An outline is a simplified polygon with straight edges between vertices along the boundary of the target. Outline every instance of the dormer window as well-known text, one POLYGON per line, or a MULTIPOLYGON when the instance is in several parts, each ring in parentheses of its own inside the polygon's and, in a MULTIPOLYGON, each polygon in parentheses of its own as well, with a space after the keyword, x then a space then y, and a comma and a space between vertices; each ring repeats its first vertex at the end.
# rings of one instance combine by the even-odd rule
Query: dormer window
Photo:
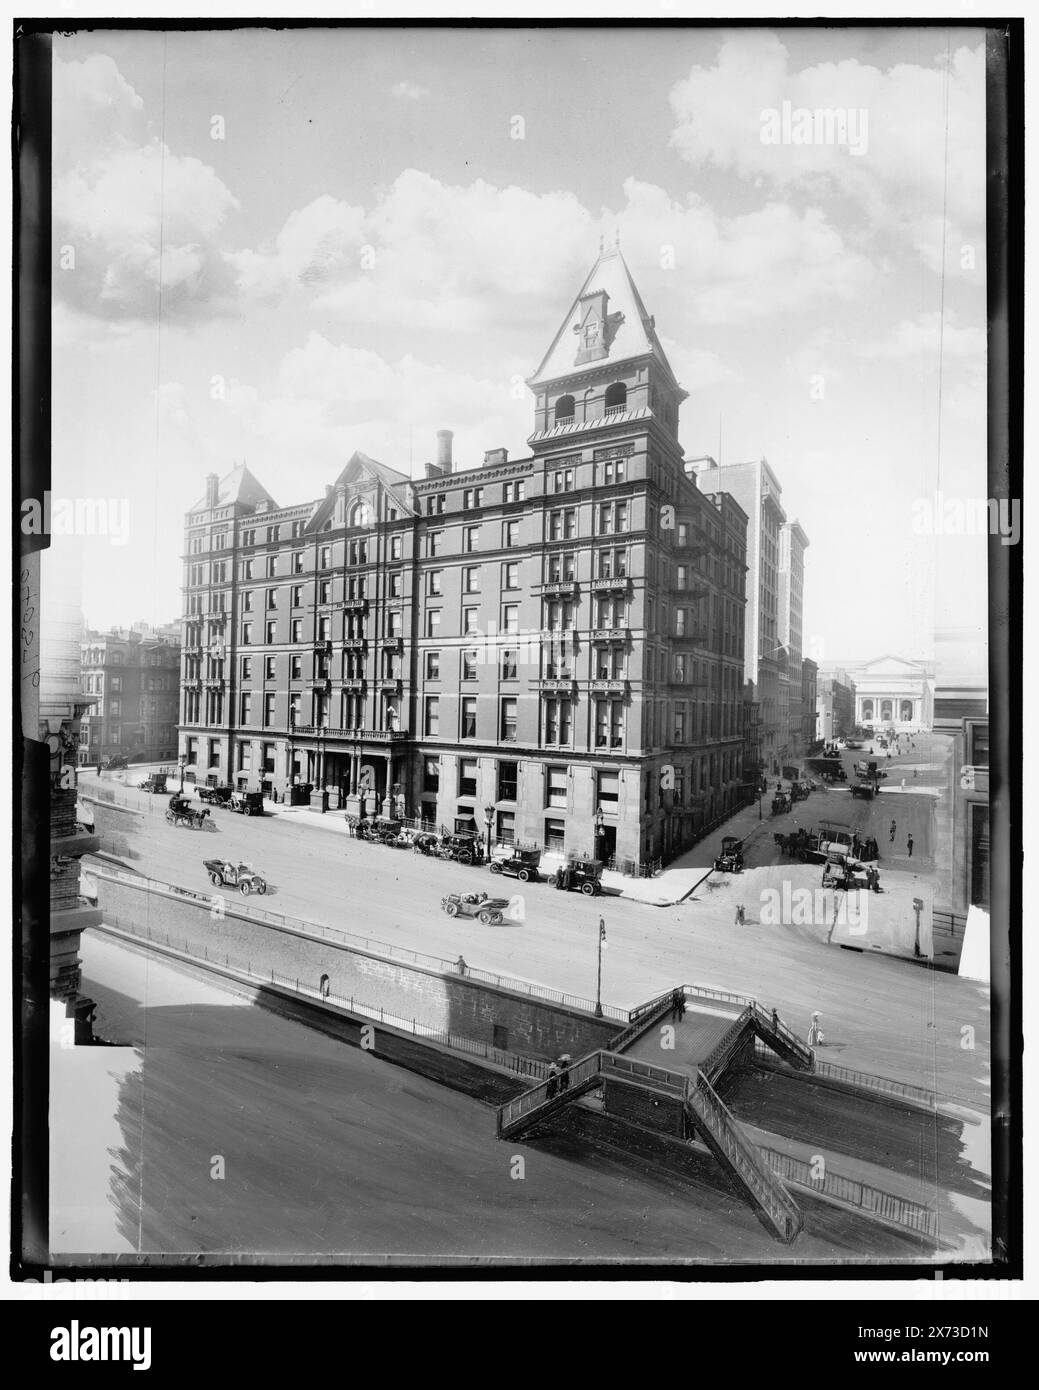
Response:
POLYGON ((617 413, 627 410, 627 386, 622 382, 612 384, 607 388, 604 401, 606 414, 617 413))
POLYGON ((557 400, 555 407, 555 423, 558 424, 573 421, 575 413, 575 403, 573 395, 564 395, 557 400))

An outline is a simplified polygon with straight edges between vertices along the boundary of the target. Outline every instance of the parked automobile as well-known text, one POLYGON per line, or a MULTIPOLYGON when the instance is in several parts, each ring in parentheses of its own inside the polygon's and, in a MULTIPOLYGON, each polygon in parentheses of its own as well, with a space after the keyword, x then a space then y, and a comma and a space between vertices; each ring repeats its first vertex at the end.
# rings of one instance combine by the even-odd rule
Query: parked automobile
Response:
POLYGON ((233 788, 229 786, 196 786, 196 794, 202 802, 213 805, 226 806, 233 794, 233 788))
POLYGON ((203 861, 213 886, 225 886, 237 887, 246 897, 254 891, 262 895, 267 892, 267 882, 249 866, 243 863, 236 864, 218 859, 210 859, 203 861))
POLYGON ((464 864, 478 864, 483 862, 483 850, 479 837, 471 833, 461 832, 441 837, 437 851, 439 857, 452 860, 464 864))
POLYGON ((734 836, 725 836, 722 841, 721 853, 714 859, 714 868, 716 872, 740 873, 744 870, 743 847, 743 841, 734 836))
POLYGON ((561 891, 577 890, 588 896, 598 895, 602 890, 601 880, 604 866, 601 861, 589 859, 575 859, 557 869, 555 877, 555 887, 561 891))
POLYGON ((167 781, 169 774, 165 772, 156 772, 148 775, 143 781, 138 784, 139 789, 149 793, 165 793, 167 789, 167 781))
POLYGON ((852 796, 868 800, 873 799, 878 789, 872 781, 861 780, 850 788, 852 796))
POLYGON ((540 848, 520 848, 510 845, 498 845, 493 848, 489 864, 491 874, 503 874, 516 877, 523 882, 540 882, 539 866, 542 852, 540 848))
POLYGON ((509 899, 499 898, 492 899, 484 892, 474 893, 451 893, 441 899, 442 909, 451 917, 474 917, 485 925, 500 925, 504 920, 504 914, 509 905, 509 899))
POLYGON ((264 814, 262 792, 233 792, 226 803, 229 810, 248 816, 264 814))

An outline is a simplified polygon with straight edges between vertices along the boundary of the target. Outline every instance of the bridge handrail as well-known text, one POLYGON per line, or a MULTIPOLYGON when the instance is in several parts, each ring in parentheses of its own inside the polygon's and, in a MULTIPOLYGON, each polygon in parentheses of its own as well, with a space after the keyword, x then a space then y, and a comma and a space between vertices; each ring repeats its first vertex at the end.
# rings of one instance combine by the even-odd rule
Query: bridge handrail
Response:
POLYGON ((732 1163, 776 1225, 782 1227, 788 1234, 799 1227, 801 1219, 799 1209, 782 1186, 781 1180, 764 1161, 757 1149, 746 1136, 701 1070, 695 1082, 689 1082, 687 1097, 689 1104, 706 1123, 732 1163))
MULTIPOLYGON (((391 960, 402 961, 445 974, 458 974, 457 963, 306 919, 296 918, 235 900, 234 906, 224 909, 245 919, 298 931, 305 935, 319 934, 391 960)), ((466 970, 465 979, 571 1007, 593 1015, 597 1006, 591 1001, 562 991, 469 966, 466 970)), ((90 868, 99 878, 125 882, 133 886, 211 905, 214 894, 184 887, 106 865, 90 868)), ((602 1004, 602 1017, 627 1022, 629 1012, 616 1006, 602 1004)))
POLYGON ((689 1080, 687 1074, 674 1072, 630 1057, 618 1055, 611 1046, 611 1050, 600 1052, 600 1068, 603 1073, 608 1071, 626 1075, 677 1091, 684 1096, 689 1080))
MULTIPOLYGON (((914 1101, 933 1109, 937 1107, 936 1093, 918 1085, 887 1077, 857 1071, 816 1058, 813 1076, 841 1081, 857 1088, 914 1101)), ((769 1059, 774 1058, 773 1050, 756 1039, 755 1053, 769 1059)))
POLYGON ((685 984, 682 988, 686 996, 712 999, 716 1001, 737 1004, 742 1008, 757 1003, 754 998, 730 991, 724 990, 714 986, 697 984, 685 984))
POLYGON ((784 1152, 762 1147, 759 1151, 773 1169, 782 1177, 806 1187, 849 1203, 914 1231, 936 1238, 938 1233, 938 1212, 922 1204, 836 1173, 827 1167, 820 1178, 808 1162, 784 1152))
POLYGON ((630 1025, 610 1040, 609 1048, 611 1052, 618 1053, 645 1030, 651 1026, 656 1019, 672 1011, 683 997, 681 988, 677 988, 629 1012, 630 1025))
POLYGON ((717 1063, 732 1047, 746 1023, 753 1017, 753 1009, 749 1005, 733 1022, 731 1027, 717 1044, 705 1060, 699 1064, 700 1070, 709 1078, 713 1072, 717 1063))
POLYGON ((785 1040, 790 1047, 807 1062, 813 1062, 815 1055, 814 1049, 802 1038, 791 1029, 773 1012, 764 1009, 756 1002, 752 1007, 755 1018, 770 1030, 785 1040))
POLYGON ((596 1051, 570 1065, 566 1073, 566 1084, 560 1087, 560 1078, 556 1077, 553 1092, 549 1093, 550 1080, 540 1081, 528 1090, 499 1106, 497 1124, 499 1136, 503 1130, 549 1101, 556 1098, 598 1076, 601 1070, 601 1053, 596 1051))

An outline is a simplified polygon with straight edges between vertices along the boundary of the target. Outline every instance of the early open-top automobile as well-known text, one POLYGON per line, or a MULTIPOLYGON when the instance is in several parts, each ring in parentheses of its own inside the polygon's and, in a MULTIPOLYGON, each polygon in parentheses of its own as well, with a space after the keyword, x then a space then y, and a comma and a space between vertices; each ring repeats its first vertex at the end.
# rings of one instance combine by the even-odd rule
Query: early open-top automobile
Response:
POLYGON ((248 865, 243 863, 236 864, 218 859, 210 859, 203 861, 213 886, 224 886, 236 887, 246 896, 254 891, 262 895, 267 892, 267 882, 248 865))
POLYGON ((540 881, 539 867, 542 853, 540 848, 522 848, 511 845, 498 845, 493 848, 489 864, 490 873, 516 876, 521 882, 540 881))
POLYGON ((741 873, 744 869, 743 848, 743 841, 733 836, 724 836, 722 843, 721 851, 714 861, 715 872, 741 873))
POLYGON ((450 916, 474 917, 485 925, 500 925, 504 920, 504 914, 509 905, 509 899, 499 898, 492 899, 484 892, 470 892, 468 893, 451 893, 441 899, 442 909, 450 916))

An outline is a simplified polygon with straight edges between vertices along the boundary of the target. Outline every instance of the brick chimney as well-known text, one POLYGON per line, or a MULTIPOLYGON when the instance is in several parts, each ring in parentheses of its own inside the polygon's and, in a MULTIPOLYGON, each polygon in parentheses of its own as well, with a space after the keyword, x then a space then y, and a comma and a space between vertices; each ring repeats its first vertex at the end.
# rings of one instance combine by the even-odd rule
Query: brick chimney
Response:
POLYGON ((219 490, 219 476, 215 473, 210 473, 206 478, 206 506, 209 508, 215 508, 218 502, 219 490))
POLYGON ((446 429, 437 430, 437 466, 442 475, 448 475, 452 473, 452 459, 453 431, 446 429))
POLYGON ((508 453, 507 449, 503 447, 497 448, 485 451, 484 462, 485 467, 504 465, 508 459, 508 453))

